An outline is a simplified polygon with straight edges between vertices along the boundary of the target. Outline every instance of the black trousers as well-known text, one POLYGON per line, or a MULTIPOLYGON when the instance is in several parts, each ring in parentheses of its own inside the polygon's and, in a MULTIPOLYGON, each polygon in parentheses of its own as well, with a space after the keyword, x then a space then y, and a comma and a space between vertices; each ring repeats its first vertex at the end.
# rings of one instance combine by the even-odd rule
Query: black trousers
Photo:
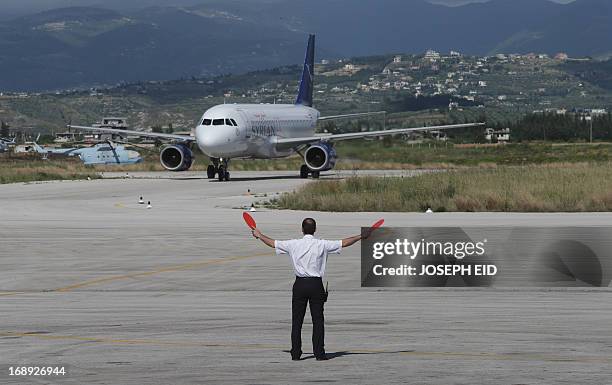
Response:
POLYGON ((291 352, 293 356, 299 356, 302 352, 301 331, 306 310, 307 304, 309 303, 313 326, 313 332, 312 339, 314 355, 320 357, 325 355, 324 344, 324 297, 325 293, 321 277, 309 277, 305 278, 297 277, 293 286, 292 307, 292 329, 291 333, 292 347, 291 352))

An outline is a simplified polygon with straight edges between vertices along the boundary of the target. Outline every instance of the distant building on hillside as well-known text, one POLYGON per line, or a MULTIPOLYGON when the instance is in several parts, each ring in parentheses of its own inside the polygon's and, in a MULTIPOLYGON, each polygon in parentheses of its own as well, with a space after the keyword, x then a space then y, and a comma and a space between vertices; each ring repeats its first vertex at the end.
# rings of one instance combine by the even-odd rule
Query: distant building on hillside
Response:
MULTIPOLYGON (((102 121, 93 125, 93 127, 103 128, 122 129, 128 129, 127 119, 123 117, 104 117, 102 121)), ((87 143, 96 143, 109 140, 113 140, 124 139, 121 135, 109 133, 97 132, 88 132, 83 135, 83 141, 87 143)))
POLYGON ((590 111, 590 115, 594 116, 598 116, 605 115, 607 114, 607 110, 605 109, 591 109, 590 111))
POLYGON ((441 58, 440 53, 430 49, 431 50, 427 50, 424 57, 425 59, 434 62, 440 59, 441 58))
POLYGON ((496 130, 492 128, 487 128, 485 131, 485 139, 491 143, 504 143, 509 141, 510 139, 510 128, 500 129, 501 130, 496 130))
POLYGON ((79 140, 81 136, 81 133, 69 132, 63 132, 59 133, 55 133, 54 143, 63 143, 74 142, 79 140))

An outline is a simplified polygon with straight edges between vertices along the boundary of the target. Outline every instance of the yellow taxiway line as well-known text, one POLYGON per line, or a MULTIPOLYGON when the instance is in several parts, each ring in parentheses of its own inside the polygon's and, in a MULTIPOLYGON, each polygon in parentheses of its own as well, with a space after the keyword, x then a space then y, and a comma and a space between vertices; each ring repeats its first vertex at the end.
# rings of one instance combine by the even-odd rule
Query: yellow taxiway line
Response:
POLYGON ((0 297, 7 296, 13 296, 23 294, 58 292, 68 292, 73 290, 105 283, 129 279, 145 277, 151 276, 164 273, 181 271, 237 261, 253 258, 273 255, 270 252, 247 255, 226 257, 209 260, 162 267, 153 270, 141 272, 109 276, 85 281, 53 289, 34 291, 10 291, 0 292, 0 297))

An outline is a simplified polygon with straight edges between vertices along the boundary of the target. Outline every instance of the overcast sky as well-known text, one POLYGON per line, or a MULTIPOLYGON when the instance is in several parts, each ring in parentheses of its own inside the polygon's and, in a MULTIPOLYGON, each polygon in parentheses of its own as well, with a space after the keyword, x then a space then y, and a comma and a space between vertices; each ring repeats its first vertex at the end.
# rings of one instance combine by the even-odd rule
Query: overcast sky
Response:
MULTIPOLYGON (((485 2, 490 0, 428 0, 433 3, 438 3, 450 5, 460 5, 473 2, 485 2)), ((574 1, 576 0, 548 0, 553 2, 562 3, 569 3, 574 1)))
MULTIPOLYGON (((1 6, 0 12, 5 17, 11 14, 18 14, 31 13, 54 8, 70 6, 98 6, 106 8, 121 9, 137 8, 154 5, 189 5, 205 3, 212 0, 0 0, 1 6)), ((482 2, 488 0, 428 0, 431 2, 435 2, 453 5, 458 5, 477 1, 482 2)), ((575 0, 549 0, 554 2, 567 3, 575 0)), ((234 0, 237 1, 284 1, 282 0, 234 0)))

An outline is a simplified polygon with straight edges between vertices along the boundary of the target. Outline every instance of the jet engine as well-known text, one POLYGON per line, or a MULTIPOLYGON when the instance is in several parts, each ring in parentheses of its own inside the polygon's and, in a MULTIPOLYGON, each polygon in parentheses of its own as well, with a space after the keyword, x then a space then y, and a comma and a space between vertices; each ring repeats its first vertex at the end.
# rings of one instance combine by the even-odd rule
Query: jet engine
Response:
POLYGON ((191 167, 193 160, 193 154, 190 148, 184 144, 173 144, 164 147, 161 151, 160 156, 160 162, 164 168, 170 171, 186 171, 191 167))
POLYGON ((313 171, 325 171, 330 170, 334 168, 336 162, 337 156, 335 149, 329 144, 325 143, 319 143, 309 147, 306 151, 304 155, 304 159, 307 166, 313 171))

